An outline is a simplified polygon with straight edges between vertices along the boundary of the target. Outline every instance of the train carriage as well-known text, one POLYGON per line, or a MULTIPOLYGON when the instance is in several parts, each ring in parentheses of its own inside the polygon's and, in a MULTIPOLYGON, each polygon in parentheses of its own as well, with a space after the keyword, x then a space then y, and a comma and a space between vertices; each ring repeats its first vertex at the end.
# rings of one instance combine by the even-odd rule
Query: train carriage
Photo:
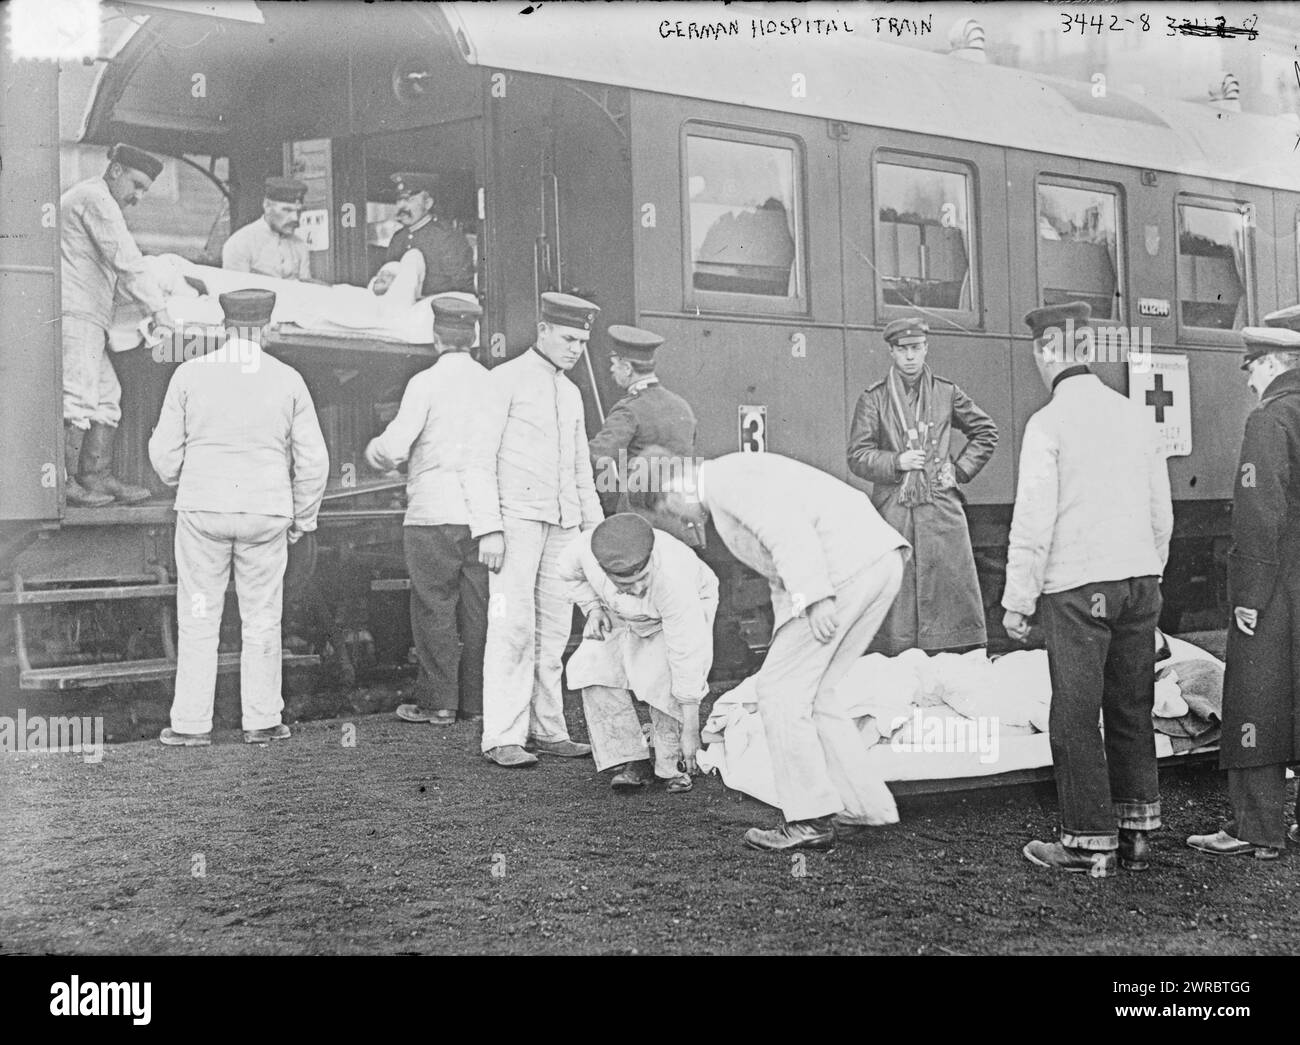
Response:
MULTIPOLYGON (((997 606, 1021 431, 1045 398, 1019 317, 1038 304, 1085 298, 1126 349, 1096 365, 1105 382, 1146 402, 1168 435, 1177 527, 1166 587, 1171 610, 1216 600, 1238 444, 1248 402, 1235 331, 1297 298, 1300 178, 1289 159, 1297 134, 1291 121, 1146 98, 867 41, 862 34, 749 35, 686 43, 663 40, 659 8, 636 5, 599 17, 578 4, 547 7, 547 34, 488 5, 332 5, 324 35, 320 9, 269 3, 252 22, 168 10, 142 15, 97 76, 80 140, 104 146, 120 140, 199 166, 228 202, 230 229, 257 217, 263 177, 291 173, 308 181, 317 237, 312 274, 325 282, 364 284, 392 227, 391 172, 422 168, 438 175, 440 210, 473 244, 485 317, 478 354, 490 366, 532 343, 538 292, 560 289, 602 305, 590 359, 576 371, 593 433, 617 392, 602 361, 609 322, 638 322, 667 336, 659 372, 697 411, 701 454, 773 450, 845 477, 848 423, 857 395, 889 365, 878 331, 894 317, 921 311, 932 326, 930 363, 993 414, 1003 438, 990 465, 964 492, 987 605, 997 606), (1133 336, 1160 366, 1129 366, 1133 336)), ((54 66, 3 60, 0 280, 6 328, 0 339, 0 556, 14 613, 22 686, 62 688, 166 677, 175 657, 167 601, 174 595, 170 508, 143 451, 172 368, 137 350, 116 356, 124 389, 121 452, 127 476, 156 493, 144 506, 76 509, 61 502, 58 234, 43 206, 59 197, 54 66)), ((397 660, 406 650, 399 508, 393 483, 368 478, 360 452, 394 407, 406 379, 431 361, 430 347, 285 328, 269 347, 307 377, 330 445, 332 476, 320 528, 330 606, 397 660)), ((730 620, 755 618, 767 588, 723 561, 730 620)))

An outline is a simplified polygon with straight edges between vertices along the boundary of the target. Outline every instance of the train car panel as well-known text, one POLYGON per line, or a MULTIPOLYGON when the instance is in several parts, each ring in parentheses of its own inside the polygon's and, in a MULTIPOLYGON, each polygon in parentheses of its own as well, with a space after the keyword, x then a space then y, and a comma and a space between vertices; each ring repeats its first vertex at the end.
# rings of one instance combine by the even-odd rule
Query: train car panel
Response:
POLYGON ((62 380, 59 319, 60 259, 57 218, 60 195, 58 148, 57 65, 45 62, 11 61, 6 47, 0 58, 0 82, 4 93, 0 105, 0 229, 0 310, 5 322, 0 347, 0 387, 4 396, 0 424, 0 521, 57 519, 62 496, 62 435, 58 408, 62 380))

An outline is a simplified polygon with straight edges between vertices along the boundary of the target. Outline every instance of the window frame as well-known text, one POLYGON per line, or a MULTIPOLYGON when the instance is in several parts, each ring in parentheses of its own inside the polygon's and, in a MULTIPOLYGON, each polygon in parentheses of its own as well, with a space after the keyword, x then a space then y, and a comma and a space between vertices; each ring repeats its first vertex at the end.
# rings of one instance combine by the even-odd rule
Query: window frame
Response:
POLYGON ((915 152, 894 148, 879 148, 871 155, 871 188, 870 197, 873 255, 871 263, 876 313, 879 323, 886 324, 893 319, 920 314, 923 318, 934 313, 956 327, 972 330, 984 329, 984 313, 980 221, 979 166, 973 161, 952 156, 915 152), (929 306, 900 305, 886 302, 879 261, 881 237, 879 168, 881 164, 908 167, 920 170, 961 175, 966 178, 969 243, 967 249, 971 287, 971 305, 969 309, 933 308, 929 306))
POLYGON ((1103 325, 1127 327, 1130 314, 1128 284, 1129 270, 1126 199, 1124 186, 1119 183, 1098 179, 1056 174, 1049 171, 1040 171, 1035 175, 1032 202, 1033 210, 1031 224, 1034 246, 1035 307, 1042 307, 1041 252, 1041 238, 1038 231, 1038 208, 1039 188, 1044 185, 1075 190, 1112 193, 1116 200, 1116 285, 1120 295, 1116 315, 1110 319, 1093 317, 1093 321, 1103 325))
MULTIPOLYGON (((1240 328, 1226 329, 1197 326, 1183 322, 1179 262, 1181 255, 1179 210, 1183 205, 1234 213, 1245 219, 1249 208, 1258 209, 1253 201, 1227 198, 1190 192, 1176 192, 1173 197, 1173 265, 1174 291, 1173 306, 1178 340, 1230 346, 1236 349, 1240 344, 1240 328)), ((1246 311, 1243 327, 1254 325, 1257 307, 1256 222, 1246 224, 1247 232, 1245 247, 1245 279, 1246 311)))
POLYGON ((809 223, 807 219, 806 156, 804 139, 793 133, 720 124, 699 120, 688 120, 682 124, 679 139, 680 169, 682 283, 684 308, 698 312, 790 316, 809 316, 811 312, 809 223), (781 297, 750 293, 699 289, 694 286, 694 259, 692 255, 689 146, 691 136, 788 150, 793 156, 793 184, 795 257, 793 264, 796 291, 793 295, 781 297))

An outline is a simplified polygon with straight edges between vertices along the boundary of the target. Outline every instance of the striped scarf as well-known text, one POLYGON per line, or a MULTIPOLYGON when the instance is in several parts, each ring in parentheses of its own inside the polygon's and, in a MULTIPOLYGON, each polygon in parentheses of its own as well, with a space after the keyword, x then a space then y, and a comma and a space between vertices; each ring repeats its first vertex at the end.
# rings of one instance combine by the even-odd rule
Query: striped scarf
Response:
MULTIPOLYGON (((915 413, 909 411, 904 385, 896 368, 891 366, 887 380, 894 413, 907 442, 903 450, 920 450, 929 458, 934 427, 931 411, 933 395, 933 375, 928 365, 923 368, 918 380, 915 413)), ((933 496, 927 469, 906 471, 899 492, 899 504, 909 508, 933 502, 933 496)))

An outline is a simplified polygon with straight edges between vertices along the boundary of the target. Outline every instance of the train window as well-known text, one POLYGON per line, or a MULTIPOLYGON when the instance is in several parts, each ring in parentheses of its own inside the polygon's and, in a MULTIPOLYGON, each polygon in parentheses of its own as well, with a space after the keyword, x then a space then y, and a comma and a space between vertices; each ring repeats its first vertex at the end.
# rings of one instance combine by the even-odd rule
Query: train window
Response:
POLYGON ((972 177, 964 165, 930 160, 926 166, 890 160, 876 164, 876 196, 877 216, 876 263, 883 305, 973 311, 975 299, 972 234, 973 230, 972 177))
POLYGON ((1179 202, 1177 208, 1178 245, 1177 278, 1180 318, 1183 325, 1220 330, 1239 329, 1247 324, 1250 310, 1249 245, 1248 216, 1238 203, 1207 201, 1196 204, 1179 202))
POLYGON ((701 304, 734 305, 738 300, 730 295, 747 295, 758 309, 803 310, 806 298, 802 280, 803 249, 800 213, 799 156, 794 141, 773 135, 711 129, 708 136, 694 131, 685 136, 685 163, 689 257, 688 297, 701 304))
POLYGON ((1123 283, 1118 191, 1114 189, 1043 181, 1037 186, 1037 254, 1039 305, 1051 305, 1083 300, 1089 304, 1095 319, 1123 320, 1119 304, 1123 283))

